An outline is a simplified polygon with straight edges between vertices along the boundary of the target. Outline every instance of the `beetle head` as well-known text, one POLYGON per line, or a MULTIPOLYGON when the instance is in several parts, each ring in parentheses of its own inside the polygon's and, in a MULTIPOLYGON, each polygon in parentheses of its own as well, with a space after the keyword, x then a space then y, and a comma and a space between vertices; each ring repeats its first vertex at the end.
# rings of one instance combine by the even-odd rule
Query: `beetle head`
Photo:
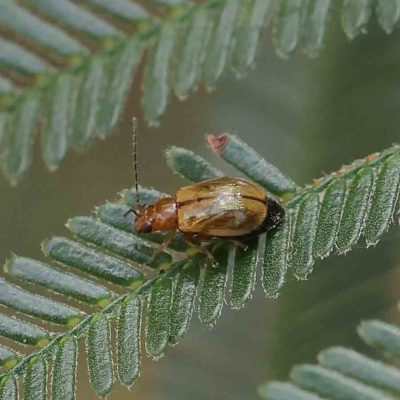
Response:
POLYGON ((135 210, 136 220, 135 218, 134 226, 135 230, 140 233, 150 233, 152 230, 152 221, 154 217, 153 217, 152 213, 149 213, 150 210, 149 210, 148 206, 139 206, 137 210, 135 210))

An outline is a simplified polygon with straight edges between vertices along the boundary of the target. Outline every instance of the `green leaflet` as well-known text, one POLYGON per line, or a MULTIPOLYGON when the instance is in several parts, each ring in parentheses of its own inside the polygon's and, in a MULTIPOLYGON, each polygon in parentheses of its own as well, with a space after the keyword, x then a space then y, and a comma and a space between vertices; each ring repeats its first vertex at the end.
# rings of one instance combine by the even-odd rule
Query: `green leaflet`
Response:
POLYGON ((77 100, 73 124, 73 130, 70 138, 71 144, 76 150, 83 150, 88 146, 95 136, 97 132, 97 120, 99 117, 101 98, 103 86, 107 79, 107 69, 110 61, 106 54, 101 54, 92 58, 89 64, 85 65, 82 72, 83 76, 82 81, 77 100))
POLYGON ((396 0, 377 0, 376 9, 377 17, 379 22, 381 26, 388 34, 393 32, 395 26, 399 19, 400 15, 400 3, 396 0))
POLYGON ((341 373, 358 379, 372 386, 378 387, 384 390, 400 393, 400 371, 393 367, 386 365, 382 362, 376 361, 352 350, 341 347, 334 347, 322 351, 318 356, 318 360, 321 365, 327 368, 333 369, 341 373))
POLYGON ((70 120, 70 108, 71 96, 75 82, 73 74, 60 74, 52 84, 47 93, 45 99, 46 116, 45 117, 45 124, 42 135, 42 151, 44 160, 50 170, 54 170, 58 168, 66 153, 68 145, 68 136, 70 120))
POLYGON ((187 26, 181 28, 178 52, 174 84, 175 92, 179 99, 183 100, 187 98, 190 93, 195 89, 201 70, 201 65, 204 57, 204 53, 207 43, 207 36, 211 27, 210 16, 210 10, 205 6, 201 6, 195 10, 191 16, 189 21, 185 21, 187 26))
POLYGON ((347 184, 345 179, 337 179, 330 184, 327 188, 324 195, 319 216, 315 241, 314 246, 314 257, 324 258, 328 256, 334 247, 336 237, 339 227, 343 211, 347 189, 347 184))
POLYGON ((69 337, 67 336, 60 340, 54 360, 52 375, 53 376, 52 383, 52 400, 76 400, 76 380, 77 358, 78 349, 77 340, 73 337, 69 337))
POLYGON ((320 397, 308 391, 303 390, 289 383, 273 382, 259 388, 258 392, 260 396, 264 399, 269 400, 325 400, 320 397))
POLYGON ((37 317, 50 322, 73 326, 77 324, 81 317, 81 313, 76 309, 58 302, 53 301, 41 296, 32 294, 6 282, 2 279, 0 279, 0 304, 7 306, 15 310, 20 311, 26 314, 37 317))
POLYGON ((292 241, 292 247, 289 256, 289 263, 293 270, 293 274, 299 279, 306 279, 307 275, 311 272, 314 263, 313 252, 314 240, 316 234, 320 204, 318 192, 305 196, 303 201, 300 205, 297 215, 296 223, 294 229, 292 241))
POLYGON ((225 6, 222 10, 215 23, 212 34, 212 40, 209 41, 207 47, 203 70, 203 77, 205 85, 209 91, 213 89, 224 70, 228 60, 229 47, 230 47, 238 13, 240 8, 239 0, 230 0, 225 2, 225 6))
POLYGON ((173 146, 166 150, 165 155, 168 166, 172 169, 172 171, 178 174, 182 177, 194 183, 200 182, 204 180, 211 179, 223 176, 223 173, 214 167, 201 157, 189 150, 173 146))
POLYGON ((46 255, 55 260, 66 265, 79 269, 89 274, 109 281, 118 284, 125 286, 137 285, 143 281, 143 274, 132 267, 116 259, 97 252, 70 240, 63 238, 54 237, 42 243, 42 250, 46 255))
POLYGON ((10 67, 14 68, 18 71, 30 75, 37 75, 45 72, 50 69, 50 66, 44 61, 33 53, 29 52, 22 47, 12 42, 0 38, 0 45, 1 49, 0 56, 0 62, 10 67))
POLYGON ((358 327, 357 331, 359 335, 366 343, 372 347, 382 350, 387 354, 391 354, 396 357, 400 357, 400 330, 395 326, 376 320, 372 320, 370 321, 363 321, 358 327))
POLYGON ((75 275, 63 273, 45 264, 31 259, 20 257, 14 257, 6 263, 5 268, 6 272, 11 275, 26 281, 44 286, 55 291, 91 304, 102 305, 106 305, 110 300, 111 296, 110 292, 103 287, 86 280, 79 278, 75 275))
POLYGON ((158 279, 153 286, 151 292, 148 311, 146 321, 145 331, 146 345, 146 350, 149 356, 156 358, 163 356, 166 347, 168 343, 170 323, 170 314, 172 295, 172 281, 167 275, 158 279))
POLYGON ((369 168, 360 169, 351 181, 348 194, 344 208, 339 230, 337 235, 336 244, 339 250, 344 253, 348 251, 358 240, 364 227, 374 178, 373 171, 369 168))
POLYGON ((102 19, 87 11, 83 8, 67 0, 59 1, 55 2, 51 0, 26 0, 40 11, 56 19, 66 25, 78 30, 86 33, 95 38, 101 38, 111 36, 116 36, 120 34, 117 29, 102 19))
MULTIPOLYGON (((152 188, 146 188, 139 185, 139 194, 140 204, 146 205, 155 203, 163 194, 160 192, 152 188)), ((122 192, 121 195, 124 203, 129 206, 133 208, 137 207, 136 197, 136 193, 135 188, 131 188, 122 192)))
MULTIPOLYGON (((14 84, 8 79, 0 76, 0 96, 4 96, 5 94, 9 94, 12 92, 14 88, 14 84)), ((0 149, 1 147, 1 138, 0 140, 0 149)))
POLYGON ((7 112, 0 112, 0 158, 2 157, 6 147, 7 137, 7 126, 10 116, 11 115, 7 112))
POLYGON ((331 4, 331 0, 308 0, 307 9, 307 13, 305 21, 304 20, 302 39, 304 52, 312 56, 317 56, 323 45, 323 40, 324 38, 329 9, 331 4))
POLYGON ((188 0, 149 0, 151 1, 158 4, 159 5, 161 5, 167 8, 168 7, 172 7, 180 5, 188 2, 188 0))
POLYGON ((0 314, 0 335, 8 338, 20 343, 27 345, 36 345, 42 347, 48 343, 49 339, 49 333, 43 329, 35 325, 28 323, 0 314))
POLYGON ((219 267, 212 267, 209 261, 208 263, 207 261, 205 275, 201 292, 199 298, 200 303, 199 308, 199 318, 202 322, 212 325, 216 319, 220 317, 224 303, 225 289, 227 279, 228 255, 229 246, 225 243, 220 243, 215 245, 211 253, 217 262, 219 267))
POLYGON ((142 45, 136 37, 119 46, 112 52, 108 56, 109 60, 107 66, 108 68, 105 79, 105 84, 102 90, 98 116, 96 122, 98 131, 97 135, 104 138, 107 135, 112 133, 123 111, 127 95, 132 82, 136 66, 142 55, 142 45))
POLYGON ((40 100, 38 94, 32 95, 22 100, 16 107, 9 122, 8 127, 9 131, 6 138, 7 142, 6 144, 7 150, 2 160, 3 164, 4 172, 12 184, 16 184, 29 167, 32 161, 32 154, 33 136, 36 130, 37 114, 40 100))
POLYGON ((72 77, 73 82, 71 83, 69 97, 69 102, 68 125, 67 133, 68 141, 68 145, 71 146, 71 139, 73 135, 75 127, 75 117, 77 112, 78 100, 80 94, 82 89, 84 77, 84 69, 79 66, 74 68, 73 69, 73 79, 72 77))
POLYGON ((168 78, 170 69, 170 59, 174 46, 179 20, 174 23, 168 23, 163 26, 158 33, 158 40, 150 51, 149 58, 146 67, 144 79, 144 90, 142 103, 145 111, 146 117, 149 122, 154 122, 164 113, 167 103, 169 92, 168 78))
POLYGON ((252 148, 236 136, 225 133, 217 137, 210 135, 207 136, 207 140, 212 150, 230 164, 267 190, 272 194, 282 198, 286 201, 293 197, 297 189, 295 183, 279 171, 276 167, 269 163, 252 148))
POLYGON ((74 54, 87 52, 86 51, 85 47, 58 28, 43 21, 44 20, 38 18, 31 13, 13 2, 2 1, 0 4, 0 24, 7 27, 20 34, 42 45, 51 49, 64 56, 74 54))
POLYGON ((377 243, 379 239, 388 228, 394 213, 399 192, 400 176, 400 158, 397 154, 388 158, 387 160, 381 168, 376 179, 376 183, 372 197, 364 234, 366 239, 367 245, 373 245, 377 243))
POLYGON ((246 249, 237 246, 235 250, 235 254, 231 292, 230 301, 232 308, 238 308, 243 307, 250 298, 255 288, 258 259, 258 250, 259 238, 256 238, 248 244, 248 248, 246 249))
POLYGON ((44 358, 40 356, 34 356, 30 361, 27 366, 26 371, 25 381, 24 400, 46 400, 47 371, 47 367, 46 362, 44 358))
POLYGON ((306 13, 307 2, 304 0, 282 0, 277 4, 273 18, 272 25, 273 42, 275 46, 278 55, 283 58, 288 58, 290 54, 294 51, 300 41, 306 13))
POLYGON ((274 230, 267 234, 266 242, 264 252, 264 261, 262 271, 262 286, 267 297, 277 297, 285 281, 288 265, 288 251, 290 240, 290 233, 293 217, 293 213, 289 212, 286 215, 285 220, 274 230))
POLYGON ((172 257, 164 251, 157 254, 155 258, 150 262, 153 256, 155 249, 150 243, 136 236, 127 234, 95 220, 89 217, 76 217, 67 221, 67 226, 76 236, 111 252, 124 257, 141 264, 147 264, 151 267, 156 268, 166 268, 172 263, 172 257))
POLYGON ((118 322, 117 353, 118 376, 122 384, 127 386, 131 386, 139 375, 141 360, 141 327, 142 305, 140 297, 136 295, 132 295, 127 297, 122 304, 120 310, 118 322))
POLYGON ((194 307, 194 303, 196 295, 196 291, 200 276, 200 269, 199 264, 189 260, 184 266, 178 275, 175 289, 173 295, 171 310, 169 338, 169 343, 172 345, 176 345, 182 338, 188 329, 192 316, 194 307))
POLYGON ((384 393, 338 373, 322 367, 313 365, 301 365, 293 368, 290 375, 291 379, 301 387, 308 389, 322 396, 330 396, 331 399, 346 400, 390 400, 391 398, 384 395, 384 393))
POLYGON ((236 41, 232 58, 232 65, 238 78, 243 77, 253 65, 255 58, 261 31, 267 14, 270 9, 271 1, 269 0, 247 0, 242 7, 240 20, 235 33, 235 37, 236 41))
POLYGON ((342 8, 342 26, 344 31, 349 39, 353 39, 357 36, 364 31, 367 24, 372 13, 372 8, 373 4, 372 0, 344 0, 342 8))
POLYGON ((111 347, 110 327, 108 319, 105 315, 98 313, 91 320, 89 327, 87 338, 87 352, 89 371, 89 377, 92 388, 97 395, 101 397, 105 397, 110 393, 113 383, 113 368, 111 351, 112 345, 111 347))
POLYGON ((15 353, 8 348, 4 346, 0 346, 0 367, 4 366, 8 368, 12 368, 17 363, 18 357, 15 353))
POLYGON ((150 14, 141 6, 128 0, 114 0, 111 2, 108 0, 88 0, 92 3, 105 11, 112 13, 121 18, 126 19, 130 21, 139 21, 150 18, 150 14))
POLYGON ((0 379, 0 400, 18 400, 18 387, 16 379, 14 375, 12 374, 11 374, 0 379))
MULTIPOLYGON (((165 235, 161 235, 159 233, 153 234, 141 234, 136 231, 133 226, 136 216, 132 213, 130 213, 125 216, 125 214, 131 207, 123 204, 117 203, 106 203, 97 208, 96 211, 98 217, 101 221, 110 225, 116 228, 130 233, 149 240, 154 241, 161 244, 165 235)), ((136 207, 136 204, 133 205, 136 207)))

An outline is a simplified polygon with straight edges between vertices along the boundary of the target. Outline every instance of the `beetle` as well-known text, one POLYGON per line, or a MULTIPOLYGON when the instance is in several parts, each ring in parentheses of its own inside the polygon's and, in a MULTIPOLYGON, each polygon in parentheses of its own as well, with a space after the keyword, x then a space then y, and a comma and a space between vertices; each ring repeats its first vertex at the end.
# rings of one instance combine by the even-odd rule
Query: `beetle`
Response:
POLYGON ((256 185, 244 179, 224 177, 207 180, 191 185, 180 188, 174 197, 162 197, 156 203, 149 205, 140 205, 139 198, 137 171, 137 119, 133 118, 133 146, 135 182, 137 206, 128 210, 125 216, 131 212, 135 214, 134 229, 140 233, 147 233, 163 231, 171 231, 164 241, 156 250, 154 256, 167 247, 174 237, 177 231, 182 232, 184 241, 207 255, 214 267, 218 265, 209 251, 201 246, 201 242, 209 242, 219 240, 227 240, 247 249, 247 242, 273 229, 284 219, 285 213, 284 209, 278 201, 268 196, 256 185))

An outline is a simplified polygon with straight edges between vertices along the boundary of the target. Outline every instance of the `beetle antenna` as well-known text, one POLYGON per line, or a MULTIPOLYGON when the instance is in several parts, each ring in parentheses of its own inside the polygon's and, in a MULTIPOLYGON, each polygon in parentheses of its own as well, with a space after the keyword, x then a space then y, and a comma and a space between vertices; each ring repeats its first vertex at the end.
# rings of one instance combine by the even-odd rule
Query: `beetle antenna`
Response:
POLYGON ((141 207, 140 206, 139 196, 138 183, 138 178, 137 157, 137 145, 138 125, 138 121, 136 117, 132 117, 133 138, 133 158, 134 178, 135 188, 136 194, 136 198, 137 208, 141 207))
POLYGON ((125 212, 123 216, 126 217, 131 213, 133 213, 137 218, 138 216, 138 212, 131 208, 129 210, 125 212))

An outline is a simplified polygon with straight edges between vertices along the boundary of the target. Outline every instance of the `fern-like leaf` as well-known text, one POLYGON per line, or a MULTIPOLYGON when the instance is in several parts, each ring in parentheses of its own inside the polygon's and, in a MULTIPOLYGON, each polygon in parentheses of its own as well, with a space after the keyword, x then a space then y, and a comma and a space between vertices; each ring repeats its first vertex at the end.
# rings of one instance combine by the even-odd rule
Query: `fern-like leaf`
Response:
MULTIPOLYGON (((376 400, 388 400, 393 399, 392 395, 397 397, 400 393, 400 369, 383 362, 375 360, 353 350, 342 347, 332 347, 322 351, 317 355, 319 365, 300 365, 293 368, 289 376, 293 383, 273 382, 264 385, 259 388, 259 393, 262 398, 270 400, 316 400, 322 398, 336 400, 357 400, 361 399, 376 400)), ((358 328, 359 335, 366 344, 382 352, 387 356, 397 359, 400 354, 400 331, 398 327, 376 320, 362 322, 358 328)))
MULTIPOLYGON (((329 12, 338 3, 327 0, 281 0, 274 2, 263 0, 206 0, 199 4, 177 1, 158 1, 146 8, 127 0, 89 0, 85 2, 38 0, 9 1, 1 0, 0 5, 0 23, 7 33, 7 38, 0 39, 0 62, 4 67, 4 76, 0 76, 0 154, 4 173, 12 183, 18 183, 32 162, 32 146, 39 122, 42 141, 42 157, 48 168, 53 171, 60 166, 69 148, 85 150, 97 136, 103 138, 113 132, 125 105, 125 100, 138 63, 144 60, 143 95, 142 102, 147 119, 153 124, 165 112, 172 87, 179 99, 189 97, 201 81, 207 89, 213 89, 230 65, 238 76, 244 76, 253 65, 262 28, 272 21, 272 39, 278 55, 287 58, 298 46, 310 55, 316 55, 322 48, 329 12)), ((350 39, 364 31, 372 12, 373 1, 344 1, 341 10, 343 28, 350 39)), ((400 7, 397 0, 379 0, 376 6, 378 21, 388 33, 392 32, 400 16, 400 7)))
MULTIPOLYGON (((123 385, 131 386, 139 375, 141 360, 141 341, 144 340, 147 355, 156 359, 164 354, 169 345, 176 345, 188 330, 198 297, 198 315, 202 322, 212 326, 223 311, 227 290, 230 294, 228 301, 232 308, 242 308, 251 297, 256 284, 259 249, 264 254, 260 280, 267 296, 276 297, 284 284, 289 265, 297 278, 304 279, 312 270, 314 259, 328 256, 336 244, 343 252, 349 251, 363 232, 369 244, 375 244, 387 229, 392 219, 398 196, 400 173, 400 149, 395 147, 358 161, 301 189, 237 137, 226 134, 218 138, 208 137, 212 149, 271 194, 284 198, 287 217, 267 238, 264 249, 260 249, 258 240, 251 243, 246 251, 222 242, 209 247, 220 267, 212 269, 202 253, 195 253, 177 238, 167 251, 160 252, 152 261, 153 250, 166 238, 164 234, 139 234, 133 228, 134 214, 124 218, 125 211, 136 204, 135 191, 131 189, 121 192, 119 201, 106 203, 95 209, 95 217, 74 217, 66 225, 76 239, 53 237, 42 243, 43 252, 53 263, 45 263, 14 255, 5 265, 7 280, 0 280, 0 304, 18 312, 49 323, 45 328, 0 314, 0 335, 22 344, 39 347, 27 356, 18 357, 11 349, 0 347, 0 365, 8 368, 0 377, 0 400, 16 398, 18 391, 17 379, 23 378, 26 398, 45 398, 47 387, 47 370, 49 364, 53 398, 75 398, 76 361, 78 354, 77 340, 85 337, 90 381, 94 391, 103 398, 109 394, 116 376, 123 385), (15 283, 19 280, 40 286, 76 301, 73 307, 34 293, 35 285, 25 291, 15 283), (116 344, 111 340, 110 322, 117 319, 118 334, 116 344), (65 326, 60 334, 51 332, 55 324, 65 326), (114 347, 116 353, 117 369, 112 368, 114 347), (146 334, 141 338, 141 325, 146 334), (85 312, 80 308, 85 303, 85 312)), ((173 147, 166 152, 169 165, 182 176, 194 182, 221 175, 220 171, 191 151, 173 147)), ((153 203, 161 194, 154 189, 139 188, 142 204, 153 203)))

